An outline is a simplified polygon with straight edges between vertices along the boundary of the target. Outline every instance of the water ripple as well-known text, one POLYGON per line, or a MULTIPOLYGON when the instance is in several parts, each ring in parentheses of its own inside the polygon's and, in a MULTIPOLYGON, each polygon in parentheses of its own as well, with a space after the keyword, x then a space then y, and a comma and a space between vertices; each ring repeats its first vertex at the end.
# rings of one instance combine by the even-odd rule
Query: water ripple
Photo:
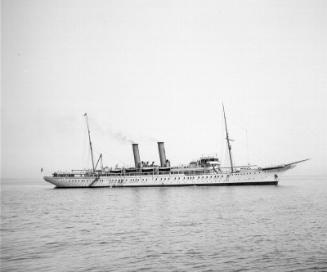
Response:
POLYGON ((146 188, 83 190, 52 190, 48 186, 32 185, 27 186, 9 185, 2 187, 1 242, 1 271, 172 271, 327 271, 327 222, 326 218, 327 192, 327 179, 313 180, 302 180, 287 180, 279 186, 272 186, 180 188, 146 188))

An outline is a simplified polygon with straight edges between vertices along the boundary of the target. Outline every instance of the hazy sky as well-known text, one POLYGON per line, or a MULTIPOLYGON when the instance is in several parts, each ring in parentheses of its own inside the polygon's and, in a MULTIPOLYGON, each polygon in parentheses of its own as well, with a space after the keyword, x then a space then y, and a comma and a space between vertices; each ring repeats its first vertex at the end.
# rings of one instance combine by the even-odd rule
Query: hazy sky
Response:
POLYGON ((120 135, 139 143, 141 160, 159 162, 156 140, 165 141, 167 156, 173 164, 187 163, 204 154, 217 154, 225 164, 227 157, 224 136, 221 102, 225 104, 233 146, 233 153, 236 164, 254 163, 267 165, 309 158, 312 160, 292 171, 301 174, 327 174, 327 1, 189 1, 121 0, 111 1, 3 0, 2 5, 2 68, 1 133, 2 177, 40 177, 41 166, 47 174, 59 169, 78 169, 90 167, 87 137, 83 113, 88 112, 95 154, 103 153, 105 165, 133 165, 132 147, 128 141, 119 140, 120 135))

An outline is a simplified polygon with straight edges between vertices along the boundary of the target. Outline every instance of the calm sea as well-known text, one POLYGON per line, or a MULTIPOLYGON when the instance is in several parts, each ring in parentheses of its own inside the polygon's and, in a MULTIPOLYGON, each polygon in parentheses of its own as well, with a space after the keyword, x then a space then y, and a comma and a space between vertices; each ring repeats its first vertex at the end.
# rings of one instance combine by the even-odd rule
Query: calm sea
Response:
POLYGON ((285 177, 278 186, 201 187, 148 188, 56 189, 40 180, 3 180, 1 188, 1 271, 249 271, 327 271, 327 177, 285 177))

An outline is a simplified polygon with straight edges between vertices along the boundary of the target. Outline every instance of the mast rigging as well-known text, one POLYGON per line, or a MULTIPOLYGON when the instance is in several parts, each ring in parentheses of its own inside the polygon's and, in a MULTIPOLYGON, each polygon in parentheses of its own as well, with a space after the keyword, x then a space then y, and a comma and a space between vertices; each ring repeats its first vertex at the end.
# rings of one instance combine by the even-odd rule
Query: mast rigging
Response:
POLYGON ((224 117, 225 127, 226 138, 227 144, 229 155, 231 171, 232 174, 233 172, 233 162, 231 150, 231 145, 230 143, 231 139, 229 137, 226 118, 224 106, 222 103, 224 117))
POLYGON ((94 173, 95 171, 94 161, 93 152, 92 144, 91 140, 89 127, 88 120, 88 118, 87 113, 84 113, 84 114, 86 121, 87 128, 88 132, 89 143, 91 155, 92 169, 94 173))
POLYGON ((101 172, 103 169, 103 164, 102 157, 102 153, 101 153, 96 163, 95 168, 96 170, 99 163, 100 161, 101 165, 100 163, 101 168, 101 172))

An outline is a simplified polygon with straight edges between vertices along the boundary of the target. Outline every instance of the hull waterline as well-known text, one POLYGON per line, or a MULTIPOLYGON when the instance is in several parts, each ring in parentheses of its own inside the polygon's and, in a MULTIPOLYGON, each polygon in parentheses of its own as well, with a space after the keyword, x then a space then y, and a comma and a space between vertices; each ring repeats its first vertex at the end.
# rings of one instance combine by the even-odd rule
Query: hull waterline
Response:
POLYGON ((266 172, 259 172, 257 173, 252 173, 220 174, 213 174, 197 176, 198 175, 159 175, 137 176, 114 176, 108 177, 104 176, 92 177, 82 177, 78 178, 72 177, 44 177, 44 180, 52 184, 57 188, 99 188, 108 187, 112 188, 133 187, 170 187, 193 186, 229 186, 252 185, 278 185, 278 177, 276 173, 266 172))

